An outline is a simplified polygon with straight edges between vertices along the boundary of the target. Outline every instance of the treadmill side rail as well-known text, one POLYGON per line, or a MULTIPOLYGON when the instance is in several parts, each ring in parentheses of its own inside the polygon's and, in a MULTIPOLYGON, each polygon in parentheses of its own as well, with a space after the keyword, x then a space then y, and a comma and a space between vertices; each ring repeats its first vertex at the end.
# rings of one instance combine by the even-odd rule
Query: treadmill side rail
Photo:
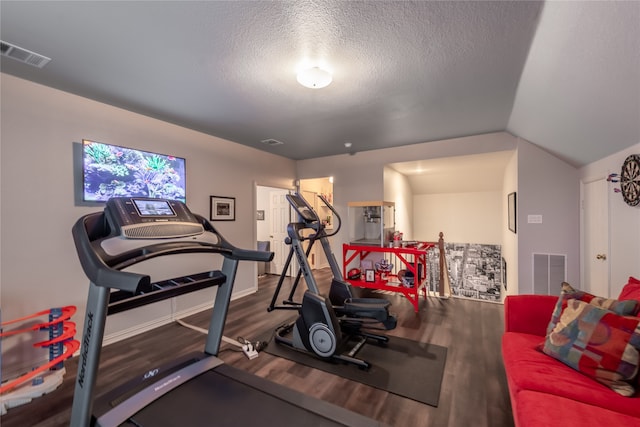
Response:
POLYGON ((139 411, 160 397, 195 377, 207 371, 223 364, 223 361, 214 356, 209 356, 197 362, 187 366, 169 375, 150 385, 118 405, 98 418, 96 423, 96 427, 106 427, 119 426, 139 411))

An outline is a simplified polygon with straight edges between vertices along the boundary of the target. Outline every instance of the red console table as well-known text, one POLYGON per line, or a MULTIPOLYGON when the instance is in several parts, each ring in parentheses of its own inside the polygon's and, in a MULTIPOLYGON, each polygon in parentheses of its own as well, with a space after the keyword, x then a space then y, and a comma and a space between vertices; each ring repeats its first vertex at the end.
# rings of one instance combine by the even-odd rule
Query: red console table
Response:
POLYGON ((419 293, 422 293, 426 302, 427 292, 427 251, 437 245, 434 243, 418 242, 404 247, 381 247, 375 246, 343 244, 343 277, 353 286, 401 293, 413 304, 415 313, 419 311, 419 293), (393 265, 393 269, 386 275, 375 271, 375 262, 385 259, 393 265), (414 281, 413 286, 405 286, 397 275, 400 270, 405 270, 413 273, 414 281), (354 268, 361 269, 361 278, 354 280, 348 278, 348 271, 354 268), (371 269, 361 266, 371 263, 371 269), (368 275, 366 270, 373 270, 368 275))

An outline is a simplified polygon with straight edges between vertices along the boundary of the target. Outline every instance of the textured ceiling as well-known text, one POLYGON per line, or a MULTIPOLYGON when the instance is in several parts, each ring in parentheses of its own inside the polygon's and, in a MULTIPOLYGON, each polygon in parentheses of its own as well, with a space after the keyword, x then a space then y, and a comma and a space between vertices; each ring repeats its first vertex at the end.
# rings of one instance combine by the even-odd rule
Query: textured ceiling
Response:
POLYGON ((640 142, 640 2, 491 2, 487 1, 411 2, 306 1, 284 2, 244 1, 46 2, 0 1, 0 39, 52 58, 42 70, 2 57, 0 71, 294 159, 311 158, 506 130, 531 141, 575 165, 581 165, 640 142), (296 83, 296 69, 304 64, 324 64, 333 71, 334 82, 325 89, 311 90, 296 83), (272 138, 283 142, 272 147, 259 141, 272 138))

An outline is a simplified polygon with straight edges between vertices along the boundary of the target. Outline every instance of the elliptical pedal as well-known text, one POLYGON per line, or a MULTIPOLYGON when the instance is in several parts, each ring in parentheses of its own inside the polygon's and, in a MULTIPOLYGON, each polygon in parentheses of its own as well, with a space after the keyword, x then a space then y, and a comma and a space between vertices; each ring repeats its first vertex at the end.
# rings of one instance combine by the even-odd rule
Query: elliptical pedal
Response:
POLYGON ((277 328, 275 336, 276 343, 283 344, 296 350, 312 354, 323 360, 334 360, 356 365, 360 368, 367 370, 371 366, 368 362, 354 357, 367 341, 367 337, 360 334, 354 334, 344 335, 340 328, 340 325, 327 298, 307 291, 304 295, 299 317, 294 321, 277 328), (353 340, 354 335, 360 337, 355 345, 349 348, 348 343, 353 340), (291 333, 291 338, 284 337, 291 333))

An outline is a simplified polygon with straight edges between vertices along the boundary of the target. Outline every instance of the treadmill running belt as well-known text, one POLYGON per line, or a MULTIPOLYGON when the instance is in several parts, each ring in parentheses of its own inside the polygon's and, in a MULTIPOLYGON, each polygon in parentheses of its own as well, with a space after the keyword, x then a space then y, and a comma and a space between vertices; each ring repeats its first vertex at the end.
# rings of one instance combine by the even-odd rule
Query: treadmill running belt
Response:
MULTIPOLYGON (((223 365, 200 375, 153 402, 131 418, 132 424, 139 427, 253 426, 344 426, 345 424, 329 419, 333 414, 329 411, 325 416, 304 408, 300 403, 315 400, 305 397, 296 404, 273 395, 271 389, 267 392, 225 375, 227 373, 236 374, 227 366, 223 365)), ((268 386, 282 387, 268 381, 268 386)), ((352 413, 357 421, 362 421, 358 415, 352 413)), ((335 407, 339 414, 344 408, 335 407)), ((322 406, 331 404, 319 401, 322 406)), ((371 425, 357 422, 356 425, 371 425)), ((263 379, 256 377, 262 385, 263 379)))

